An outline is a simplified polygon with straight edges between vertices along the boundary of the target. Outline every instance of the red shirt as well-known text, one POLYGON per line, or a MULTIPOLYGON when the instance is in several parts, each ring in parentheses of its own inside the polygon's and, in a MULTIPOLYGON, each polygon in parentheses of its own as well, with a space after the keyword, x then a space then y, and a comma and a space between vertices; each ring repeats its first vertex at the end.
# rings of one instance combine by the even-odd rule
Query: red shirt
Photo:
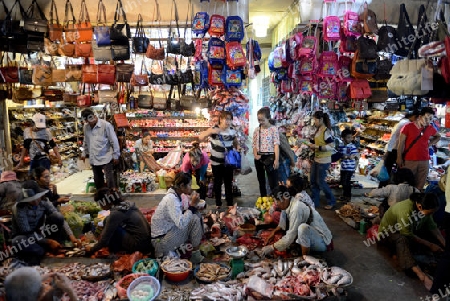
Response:
POLYGON ((428 126, 425 131, 421 134, 423 128, 418 128, 414 122, 410 122, 412 123, 407 124, 402 128, 401 133, 406 136, 404 151, 406 151, 414 140, 420 135, 421 136, 409 150, 405 157, 405 161, 424 161, 430 159, 429 152, 429 139, 437 133, 437 130, 431 125, 428 126))

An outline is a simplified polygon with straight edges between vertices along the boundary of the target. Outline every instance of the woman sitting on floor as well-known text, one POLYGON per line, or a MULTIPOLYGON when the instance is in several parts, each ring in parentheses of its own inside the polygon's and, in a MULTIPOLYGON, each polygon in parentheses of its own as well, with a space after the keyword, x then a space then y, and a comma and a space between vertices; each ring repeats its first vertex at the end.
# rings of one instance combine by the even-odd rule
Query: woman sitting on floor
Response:
POLYGON ((445 245, 445 241, 437 226, 433 220, 432 215, 437 209, 439 205, 436 195, 432 194, 414 193, 407 200, 397 203, 388 209, 382 219, 378 232, 378 238, 382 244, 395 248, 396 253, 400 267, 405 271, 412 270, 425 285, 428 290, 432 287, 432 281, 429 276, 424 273, 417 264, 412 256, 411 247, 423 246, 429 249, 433 252, 442 252, 445 245))

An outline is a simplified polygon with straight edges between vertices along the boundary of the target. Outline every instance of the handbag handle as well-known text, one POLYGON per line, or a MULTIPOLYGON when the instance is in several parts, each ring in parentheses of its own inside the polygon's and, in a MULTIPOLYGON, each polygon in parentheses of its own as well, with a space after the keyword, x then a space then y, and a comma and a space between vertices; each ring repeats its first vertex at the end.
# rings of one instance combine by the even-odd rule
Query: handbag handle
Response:
POLYGON ((104 3, 103 4, 102 0, 99 0, 98 4, 97 19, 97 24, 106 24, 106 9, 104 3), (102 14, 103 16, 103 21, 102 18, 102 14))
POLYGON ((50 19, 49 23, 51 24, 55 21, 54 16, 56 16, 56 24, 60 25, 58 15, 57 8, 56 4, 54 0, 52 0, 50 11, 50 19))
POLYGON ((86 23, 90 22, 90 19, 86 4, 85 0, 83 0, 81 1, 81 5, 80 16, 78 22, 80 23, 84 22, 86 23))
POLYGON ((45 15, 39 5, 36 0, 33 0, 26 12, 28 18, 33 18, 34 16, 34 8, 36 7, 37 10, 39 14, 39 17, 43 20, 47 20, 46 16, 45 15))
POLYGON ((146 37, 143 25, 143 19, 141 14, 138 14, 138 19, 136 27, 136 33, 135 37, 146 37))
POLYGON ((66 26, 69 22, 73 21, 72 22, 74 25, 76 22, 75 15, 74 17, 73 7, 70 1, 71 0, 66 0, 65 9, 65 14, 64 23, 66 26), (69 11, 72 16, 72 20, 70 20, 69 19, 69 11))
MULTIPOLYGON (((178 35, 178 39, 181 35, 180 36, 179 23, 179 18, 177 6, 175 0, 172 0, 171 17, 173 12, 175 16, 175 18, 177 31, 178 35)), ((170 20, 169 27, 169 37, 171 37, 172 31, 171 33, 172 25, 171 27, 172 23, 170 20)))
POLYGON ((125 11, 124 11, 122 2, 123 1, 119 0, 118 1, 116 5, 116 9, 114 17, 114 24, 115 24, 120 20, 120 16, 122 16, 124 22, 126 25, 127 21, 125 11))
POLYGON ((191 9, 192 11, 192 0, 189 0, 188 5, 188 7, 186 17, 184 33, 183 38, 186 39, 186 34, 188 25, 189 17, 189 13, 191 9))

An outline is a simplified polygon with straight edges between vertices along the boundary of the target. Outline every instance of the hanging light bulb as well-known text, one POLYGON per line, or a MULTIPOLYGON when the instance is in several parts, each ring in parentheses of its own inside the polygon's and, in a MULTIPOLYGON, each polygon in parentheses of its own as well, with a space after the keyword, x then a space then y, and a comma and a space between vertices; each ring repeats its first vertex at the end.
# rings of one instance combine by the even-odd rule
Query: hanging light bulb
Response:
POLYGON ((255 36, 258 37, 266 37, 267 33, 267 29, 269 28, 269 22, 270 20, 268 16, 256 16, 252 18, 253 20, 253 27, 255 31, 255 36))

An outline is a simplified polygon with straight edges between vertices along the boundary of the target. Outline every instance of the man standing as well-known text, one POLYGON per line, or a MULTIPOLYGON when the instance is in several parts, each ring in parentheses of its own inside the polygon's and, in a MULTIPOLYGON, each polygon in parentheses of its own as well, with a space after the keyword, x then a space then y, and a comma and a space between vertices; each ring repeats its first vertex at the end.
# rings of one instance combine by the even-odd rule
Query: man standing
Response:
POLYGON ((400 168, 404 167, 410 169, 415 174, 416 186, 419 190, 423 189, 429 170, 429 146, 437 143, 440 139, 440 135, 434 127, 430 125, 434 115, 433 109, 429 107, 424 107, 421 111, 417 119, 413 122, 407 124, 402 128, 397 149, 397 167, 400 168))
MULTIPOLYGON (((414 111, 406 113, 404 118, 403 118, 396 124, 392 130, 391 138, 386 146, 384 158, 384 165, 387 170, 389 175, 391 175, 393 165, 396 163, 397 157, 397 148, 400 132, 405 125, 411 122, 414 122, 419 114, 419 111, 415 110, 414 111)), ((379 189, 389 184, 389 180, 385 181, 381 181, 379 184, 379 189)))
POLYGON ((84 161, 86 157, 88 157, 93 170, 95 186, 97 190, 105 187, 105 176, 106 178, 106 185, 110 188, 117 188, 113 167, 119 163, 120 149, 118 140, 113 127, 110 123, 97 117, 91 109, 84 109, 81 114, 83 120, 86 124, 84 126, 84 138, 82 155, 81 159, 84 161))
POLYGON ((46 119, 44 114, 37 113, 32 116, 33 126, 31 127, 27 127, 24 131, 24 146, 23 146, 19 162, 15 169, 21 168, 24 164, 24 159, 27 153, 30 155, 30 173, 35 167, 41 166, 49 170, 51 163, 49 157, 49 150, 53 149, 58 161, 58 165, 62 166, 62 161, 56 144, 49 129, 46 128, 46 119))

